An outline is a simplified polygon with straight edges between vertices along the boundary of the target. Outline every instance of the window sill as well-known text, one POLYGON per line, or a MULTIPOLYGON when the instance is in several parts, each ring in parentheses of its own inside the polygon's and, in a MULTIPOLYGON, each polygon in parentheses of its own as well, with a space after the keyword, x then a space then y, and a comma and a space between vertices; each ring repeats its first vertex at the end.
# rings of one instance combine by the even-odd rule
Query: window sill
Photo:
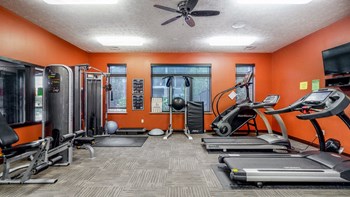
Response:
POLYGON ((107 114, 127 114, 127 112, 126 111, 122 112, 115 112, 111 111, 113 112, 107 112, 107 114))

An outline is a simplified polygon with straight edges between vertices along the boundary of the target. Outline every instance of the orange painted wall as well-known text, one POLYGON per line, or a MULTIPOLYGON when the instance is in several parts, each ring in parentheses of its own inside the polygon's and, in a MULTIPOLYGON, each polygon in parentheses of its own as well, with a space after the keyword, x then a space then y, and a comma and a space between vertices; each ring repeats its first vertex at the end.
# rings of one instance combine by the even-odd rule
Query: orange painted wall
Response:
MULTIPOLYGON (((270 86, 271 82, 271 54, 244 54, 222 53, 101 53, 89 54, 89 64, 107 72, 107 64, 112 63, 127 64, 127 114, 109 114, 108 119, 116 121, 120 127, 144 127, 147 129, 157 128, 166 129, 169 121, 169 114, 151 114, 151 63, 177 64, 191 64, 208 63, 212 65, 212 98, 220 91, 233 86, 235 83, 235 65, 238 63, 254 63, 256 67, 256 101, 262 100, 271 90, 270 86), (145 81, 145 111, 132 111, 131 96, 132 78, 143 78, 145 81), (144 124, 141 123, 141 119, 144 119, 144 124)), ((179 129, 183 128, 183 121, 184 119, 182 114, 175 114, 173 120, 173 129, 179 129)), ((210 124, 214 117, 211 113, 205 116, 205 126, 207 130, 210 129, 210 124)), ((222 103, 222 110, 232 104, 232 101, 228 99, 223 99, 222 103)), ((260 121, 258 123, 261 129, 266 129, 260 121)))
MULTIPOLYGON (((30 22, 1 7, 0 8, 0 19, 1 23, 0 32, 0 56, 2 56, 35 64, 43 66, 51 64, 60 64, 73 65, 88 62, 88 57, 86 52, 63 40, 41 28, 30 22)), ((31 141, 37 139, 41 134, 41 124, 17 129, 16 130, 20 138, 19 144, 20 143, 31 141)))
MULTIPOLYGON (((325 80, 321 52, 326 49, 334 47, 345 43, 350 42, 350 17, 347 17, 331 25, 309 35, 300 40, 289 45, 277 51, 272 54, 272 63, 273 69, 270 71, 273 77, 272 84, 272 90, 279 93, 281 95, 281 99, 277 107, 287 106, 302 96, 311 91, 311 81, 314 79, 320 79, 320 87, 325 87, 324 78, 325 80), (307 90, 299 90, 299 83, 303 81, 307 81, 309 85, 307 90)), ((326 139, 331 138, 339 139, 345 148, 346 153, 350 153, 350 134, 349 130, 339 119, 333 117, 331 118, 319 120, 321 126, 326 132, 326 139)), ((282 116, 284 119, 290 135, 307 141, 312 141, 315 137, 315 132, 310 122, 299 120, 295 117, 296 113, 287 114, 282 116)), ((350 108, 349 106, 346 112, 350 116, 350 108)), ((278 129, 275 122, 274 125, 274 130, 278 129)))
POLYGON ((0 19, 1 23, 0 34, 0 56, 3 56, 40 65, 44 66, 50 64, 60 64, 73 65, 87 62, 88 61, 86 52, 67 42, 28 21, 1 7, 0 8, 0 19))

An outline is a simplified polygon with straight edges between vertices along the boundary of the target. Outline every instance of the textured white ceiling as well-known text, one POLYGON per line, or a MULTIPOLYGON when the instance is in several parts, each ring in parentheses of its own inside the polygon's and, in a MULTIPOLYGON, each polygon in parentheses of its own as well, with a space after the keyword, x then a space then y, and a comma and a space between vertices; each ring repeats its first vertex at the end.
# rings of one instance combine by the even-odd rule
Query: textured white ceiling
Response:
POLYGON ((154 3, 175 8, 180 0, 121 0, 115 5, 49 5, 40 0, 0 0, 0 5, 29 20, 61 38, 88 52, 273 52, 350 14, 350 0, 314 0, 310 3, 305 5, 247 5, 237 4, 236 0, 200 0, 194 10, 217 10, 221 12, 220 16, 208 17, 195 17, 196 26, 191 28, 181 19, 164 26, 159 25, 163 22, 177 15, 176 13, 164 11, 153 7, 154 3), (213 36, 241 36, 239 35, 254 36, 259 38, 249 49, 245 47, 214 47, 207 44, 206 39, 213 36), (146 39, 146 43, 140 47, 104 47, 96 41, 96 36, 111 36, 139 36, 146 39), (244 23, 245 27, 241 29, 231 28, 234 23, 244 23))

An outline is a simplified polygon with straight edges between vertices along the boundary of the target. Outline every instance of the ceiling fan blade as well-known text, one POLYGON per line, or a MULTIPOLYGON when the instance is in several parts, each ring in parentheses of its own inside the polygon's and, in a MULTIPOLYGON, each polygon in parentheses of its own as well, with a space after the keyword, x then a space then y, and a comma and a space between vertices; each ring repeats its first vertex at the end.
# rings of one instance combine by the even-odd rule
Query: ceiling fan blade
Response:
POLYGON ((182 15, 181 15, 174 17, 162 23, 161 25, 165 25, 170 23, 182 17, 182 15))
POLYGON ((187 16, 185 17, 185 21, 190 27, 194 27, 195 25, 195 23, 192 17, 191 16, 187 16))
POLYGON ((198 17, 207 16, 215 16, 220 14, 220 11, 208 10, 202 10, 198 11, 194 11, 189 14, 192 16, 198 17))
POLYGON ((155 4, 154 7, 164 10, 177 13, 182 13, 180 12, 176 9, 175 9, 168 7, 160 5, 155 4))
POLYGON ((188 12, 192 11, 197 4, 198 2, 198 0, 187 0, 186 5, 187 6, 185 6, 188 12))

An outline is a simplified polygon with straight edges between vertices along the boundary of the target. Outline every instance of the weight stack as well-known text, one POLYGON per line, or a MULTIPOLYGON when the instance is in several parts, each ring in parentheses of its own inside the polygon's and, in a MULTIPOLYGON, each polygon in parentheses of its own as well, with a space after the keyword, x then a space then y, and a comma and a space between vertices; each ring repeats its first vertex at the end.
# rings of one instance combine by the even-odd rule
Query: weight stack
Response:
POLYGON ((188 101, 187 112, 187 125, 191 134, 199 134, 204 133, 204 103, 202 102, 192 101, 188 101))

